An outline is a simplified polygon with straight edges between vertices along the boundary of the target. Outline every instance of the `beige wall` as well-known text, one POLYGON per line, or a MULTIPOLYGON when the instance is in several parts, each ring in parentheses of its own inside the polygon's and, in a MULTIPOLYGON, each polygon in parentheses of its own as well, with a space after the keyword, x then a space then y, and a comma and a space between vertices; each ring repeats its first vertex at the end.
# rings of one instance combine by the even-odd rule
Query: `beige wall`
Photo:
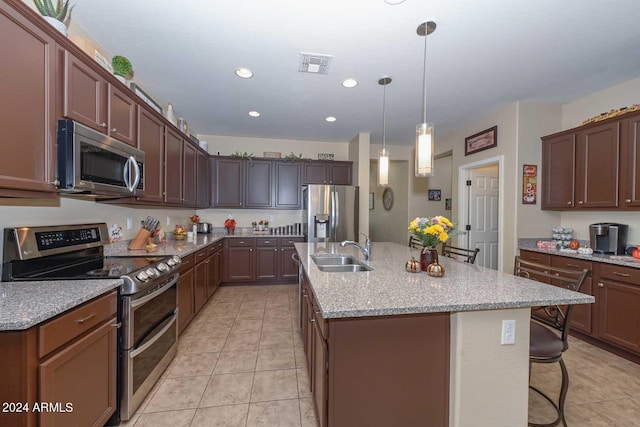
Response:
MULTIPOLYGON (((348 149, 349 153, 348 159, 353 162, 353 185, 359 186, 359 231, 368 235, 370 234, 370 223, 368 205, 369 181, 369 171, 370 135, 367 133, 358 133, 349 143, 348 149)), ((363 242, 365 238, 361 235, 356 238, 363 242)))
POLYGON ((407 236, 409 195, 408 188, 408 178, 406 172, 408 165, 408 161, 404 160, 390 161, 389 187, 394 191, 394 203, 391 210, 384 209, 382 202, 382 196, 386 187, 381 187, 377 186, 377 172, 378 162, 373 159, 370 163, 370 175, 369 179, 370 191, 374 193, 374 210, 369 211, 370 227, 370 237, 372 241, 385 242, 393 242, 406 245, 408 240, 407 236))

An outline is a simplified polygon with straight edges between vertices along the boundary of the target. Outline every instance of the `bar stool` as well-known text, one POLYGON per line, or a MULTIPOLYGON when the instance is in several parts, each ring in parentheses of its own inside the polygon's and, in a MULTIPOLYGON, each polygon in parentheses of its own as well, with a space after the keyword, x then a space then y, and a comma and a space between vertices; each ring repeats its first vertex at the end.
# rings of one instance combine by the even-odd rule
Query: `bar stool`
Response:
MULTIPOLYGON (((548 306, 532 307, 532 316, 530 324, 530 373, 532 363, 559 363, 562 375, 562 379, 558 402, 554 402, 551 398, 539 389, 530 385, 530 389, 537 393, 550 403, 558 416, 553 422, 546 424, 529 423, 528 426, 541 427, 552 427, 561 423, 567 427, 564 411, 564 407, 569 385, 569 375, 562 355, 568 348, 568 333, 570 321, 574 306, 570 305, 566 306, 552 305, 548 306)), ((551 279, 551 284, 579 292, 587 276, 591 274, 591 270, 574 271, 526 261, 516 255, 514 273, 519 276, 537 280, 546 278, 551 279)))
POLYGON ((460 257, 464 258, 464 262, 467 263, 474 264, 477 255, 480 250, 479 248, 472 249, 468 249, 456 247, 449 245, 444 244, 442 248, 442 255, 447 257, 454 258, 460 257))

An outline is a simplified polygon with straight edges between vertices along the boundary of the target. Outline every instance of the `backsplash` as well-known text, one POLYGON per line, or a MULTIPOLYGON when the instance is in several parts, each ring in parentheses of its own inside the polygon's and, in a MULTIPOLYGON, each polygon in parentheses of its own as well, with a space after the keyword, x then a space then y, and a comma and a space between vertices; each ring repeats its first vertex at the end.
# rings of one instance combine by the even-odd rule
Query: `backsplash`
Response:
MULTIPOLYGON (((574 229, 574 238, 581 240, 589 240, 589 225, 594 223, 605 222, 611 222, 625 224, 629 225, 627 240, 628 243, 640 243, 640 212, 636 211, 621 212, 617 211, 577 212, 567 211, 561 214, 561 224, 552 224, 555 226, 569 227, 574 229)), ((549 231, 551 237, 551 227, 549 231)))

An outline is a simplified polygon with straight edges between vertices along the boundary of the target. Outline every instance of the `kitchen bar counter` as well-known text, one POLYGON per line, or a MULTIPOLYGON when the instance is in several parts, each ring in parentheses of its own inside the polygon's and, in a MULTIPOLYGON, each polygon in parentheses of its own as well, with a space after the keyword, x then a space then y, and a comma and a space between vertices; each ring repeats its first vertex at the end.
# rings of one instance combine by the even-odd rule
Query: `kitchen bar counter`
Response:
POLYGON ((536 243, 539 240, 550 240, 547 239, 519 238, 518 241, 518 249, 541 253, 545 254, 562 256, 586 260, 584 261, 598 262, 619 265, 634 268, 640 268, 640 260, 627 255, 606 255, 600 254, 584 255, 568 251, 543 249, 537 248, 536 243))
POLYGON ((431 277, 425 273, 410 273, 405 271, 405 262, 413 257, 419 259, 419 251, 395 243, 372 243, 371 260, 365 263, 375 269, 369 272, 329 273, 320 271, 310 256, 314 254, 344 253, 356 256, 359 260, 363 259, 362 253, 354 246, 342 247, 335 243, 296 243, 295 245, 325 319, 439 312, 450 312, 518 308, 549 304, 581 304, 594 302, 592 296, 544 284, 512 275, 472 265, 441 256, 439 260, 445 269, 445 276, 440 278, 431 277))

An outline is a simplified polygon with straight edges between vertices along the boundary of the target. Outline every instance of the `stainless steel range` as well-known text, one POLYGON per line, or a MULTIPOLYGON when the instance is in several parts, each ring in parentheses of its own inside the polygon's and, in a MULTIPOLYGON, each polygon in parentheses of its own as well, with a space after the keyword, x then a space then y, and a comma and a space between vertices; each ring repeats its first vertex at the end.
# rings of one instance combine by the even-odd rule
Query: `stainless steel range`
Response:
POLYGON ((119 416, 116 421, 129 419, 174 357, 177 352, 177 284, 182 260, 176 256, 161 256, 104 257, 104 245, 109 243, 107 226, 103 223, 95 224, 5 228, 2 276, 2 281, 33 281, 120 278, 125 282, 119 289, 119 321, 121 325, 119 336, 119 416))

